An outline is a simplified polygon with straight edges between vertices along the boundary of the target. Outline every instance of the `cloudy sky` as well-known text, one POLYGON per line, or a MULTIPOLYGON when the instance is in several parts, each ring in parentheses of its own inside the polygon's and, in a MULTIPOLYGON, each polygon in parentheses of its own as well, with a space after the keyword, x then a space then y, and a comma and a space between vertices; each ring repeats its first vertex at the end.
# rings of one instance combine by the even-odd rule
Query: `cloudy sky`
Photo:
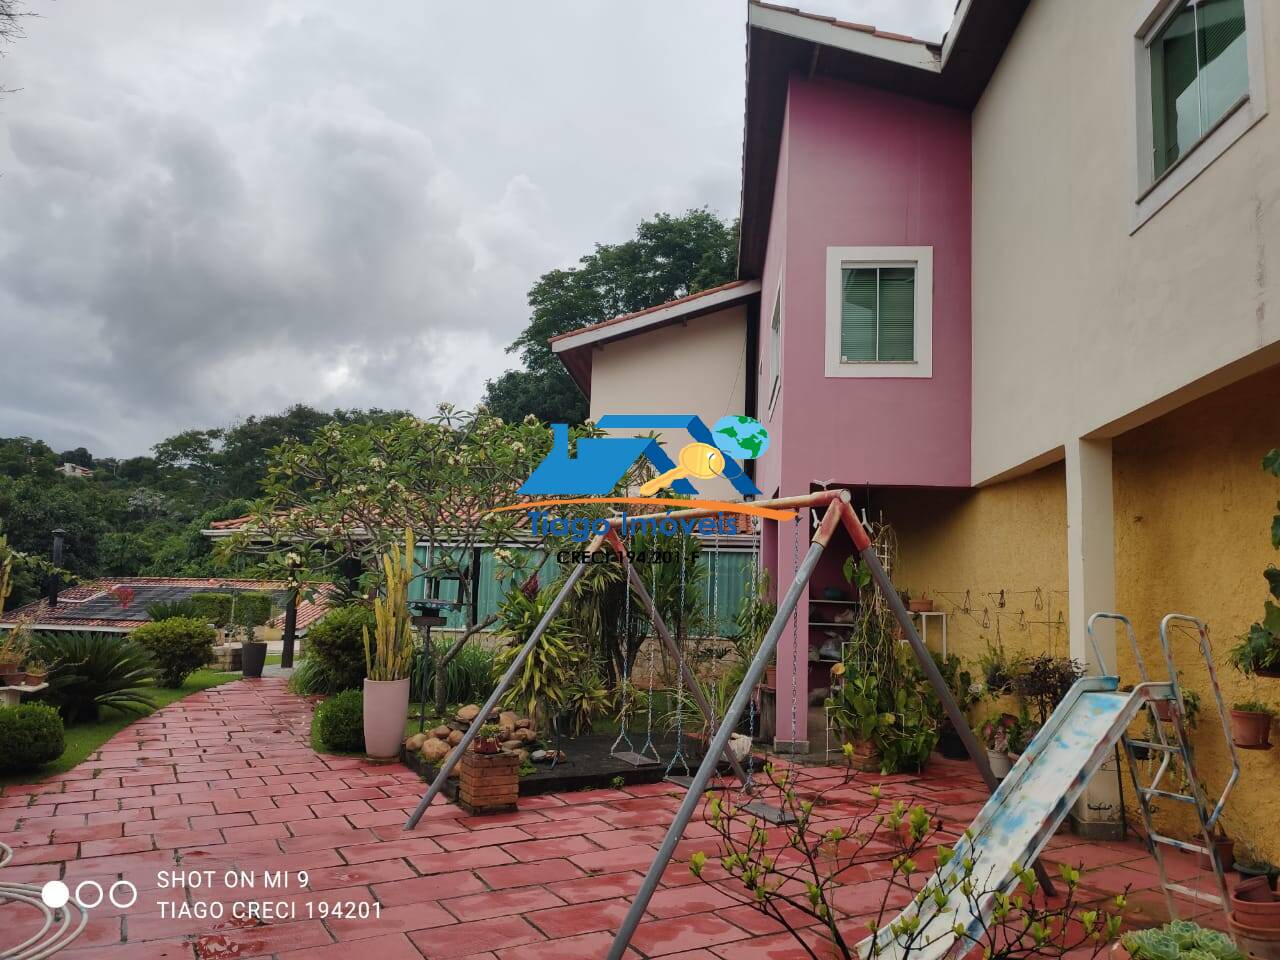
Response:
MULTIPOLYGON (((179 429, 220 425, 302 401, 323 407, 380 406, 429 411, 441 399, 469 405, 513 359, 502 350, 526 323, 525 292, 541 272, 572 263, 594 243, 624 240, 643 216, 704 205, 733 216, 739 199, 745 0, 407 0, 364 5, 321 0, 26 0, 35 17, 0 63, 0 87, 21 88, 0 101, 0 437, 26 433, 61 449, 83 444, 99 455, 134 455, 179 429)), ((944 33, 954 0, 808 0, 804 8, 933 39, 944 33)))

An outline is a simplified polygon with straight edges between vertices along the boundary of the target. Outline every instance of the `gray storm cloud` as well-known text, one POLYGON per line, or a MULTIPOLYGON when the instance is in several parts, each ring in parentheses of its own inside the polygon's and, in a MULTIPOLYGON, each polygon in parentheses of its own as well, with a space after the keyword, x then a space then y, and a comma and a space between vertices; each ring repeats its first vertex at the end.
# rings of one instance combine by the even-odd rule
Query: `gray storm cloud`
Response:
MULTIPOLYGON (((21 88, 0 103, 0 435, 31 434, 60 447, 84 444, 100 454, 133 455, 180 428, 215 425, 292 404, 432 408, 440 399, 469 404, 512 360, 502 350, 526 322, 524 293, 541 272, 571 263, 595 243, 624 239, 643 215, 707 204, 726 217, 736 212, 741 144, 743 5, 738 2, 387 3, 368 8, 300 0, 209 4, 142 0, 106 5, 87 0, 31 1, 37 18, 0 63, 0 86, 21 88)), ((818 0, 808 8, 939 36, 950 13, 946 0, 908 2, 818 0)))

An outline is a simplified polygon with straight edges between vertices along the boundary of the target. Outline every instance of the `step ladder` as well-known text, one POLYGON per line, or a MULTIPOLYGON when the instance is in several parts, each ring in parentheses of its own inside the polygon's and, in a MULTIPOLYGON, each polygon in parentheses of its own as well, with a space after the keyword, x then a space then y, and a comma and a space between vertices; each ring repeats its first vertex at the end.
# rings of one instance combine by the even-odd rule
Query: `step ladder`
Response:
MULTIPOLYGON (((1168 685, 1152 684, 1146 704, 1152 739, 1122 738, 1131 780, 1143 818, 1146 845, 1157 866, 1162 889, 1171 919, 1179 916, 1174 894, 1196 901, 1217 905, 1227 914, 1230 908, 1224 869, 1212 840, 1225 804, 1240 775, 1240 765, 1231 735, 1228 715, 1217 678, 1207 628, 1197 617, 1172 612, 1162 619, 1159 630, 1160 645, 1169 676, 1168 685), (1186 708, 1170 642, 1170 627, 1177 622, 1194 627, 1231 760, 1231 771, 1217 802, 1210 808, 1205 787, 1197 775, 1192 744, 1185 721, 1186 708), (1209 858, 1219 893, 1215 894, 1170 881, 1164 857, 1168 847, 1209 858), (1188 805, 1194 809, 1203 843, 1180 840, 1158 832, 1152 819, 1157 800, 1188 805), (1147 780, 1142 764, 1158 757, 1154 773, 1147 780), (1162 720, 1157 710, 1160 704, 1167 704, 1168 720, 1162 720), (1159 691, 1172 690, 1172 698, 1160 698, 1159 691), (1148 761, 1139 758, 1138 750, 1146 750, 1148 761)), ((1093 631, 1099 619, 1121 622, 1128 636, 1142 685, 1151 683, 1130 619, 1120 614, 1096 613, 1088 620, 1088 635, 1101 669, 1108 672, 1093 631)))

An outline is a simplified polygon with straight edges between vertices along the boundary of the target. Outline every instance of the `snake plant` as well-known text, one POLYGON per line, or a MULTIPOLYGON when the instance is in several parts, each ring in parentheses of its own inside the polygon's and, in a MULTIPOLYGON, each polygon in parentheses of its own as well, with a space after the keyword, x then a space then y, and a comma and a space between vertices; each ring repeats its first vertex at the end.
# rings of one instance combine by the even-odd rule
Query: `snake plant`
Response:
POLYGON ((375 623, 372 638, 367 625, 362 629, 366 666, 366 675, 370 680, 381 681, 401 680, 410 677, 414 648, 414 636, 408 606, 408 588, 413 575, 415 538, 412 530, 406 530, 404 553, 390 551, 382 556, 381 561, 384 582, 382 595, 373 600, 375 623))

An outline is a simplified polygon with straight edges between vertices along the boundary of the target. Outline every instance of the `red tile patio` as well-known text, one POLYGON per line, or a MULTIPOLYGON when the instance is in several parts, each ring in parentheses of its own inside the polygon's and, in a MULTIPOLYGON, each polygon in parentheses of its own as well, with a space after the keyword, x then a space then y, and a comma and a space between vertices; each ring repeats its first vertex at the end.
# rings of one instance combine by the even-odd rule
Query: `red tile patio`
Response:
MULTIPOLYGON (((2 879, 24 882, 128 879, 141 891, 134 906, 92 909, 86 933, 63 956, 71 960, 210 960, 246 957, 405 960, 570 960, 603 957, 679 798, 675 788, 664 784, 526 798, 517 814, 471 818, 457 807, 437 801, 415 832, 400 829, 425 786, 401 765, 374 765, 357 758, 318 756, 309 746, 310 705, 274 679, 236 682, 192 696, 128 727, 76 769, 38 785, 7 788, 0 795, 0 839, 16 849, 2 879), (214 875, 212 885, 174 889, 163 882, 171 871, 214 875), (235 902, 269 901, 273 916, 233 919, 235 902), (331 904, 375 905, 380 916, 335 915, 331 904), (264 872, 289 871, 289 887, 265 890, 264 872), (227 873, 253 875, 257 887, 241 890, 227 882, 227 873), (297 886, 297 871, 307 871, 308 884, 297 886)), ((679 862, 670 867, 633 942, 633 956, 707 960, 782 960, 804 956, 777 924, 745 905, 733 884, 702 885, 679 862)), ((952 837, 965 828, 986 796, 970 765, 936 760, 921 777, 871 777, 830 792, 832 816, 867 803, 870 783, 880 783, 885 794, 915 799, 936 810, 952 837)), ((1064 834, 1051 843, 1051 859, 1086 865, 1084 887, 1102 897, 1131 884, 1135 921, 1163 919, 1153 866, 1138 843, 1082 843, 1064 834)), ((838 893, 838 906, 859 924, 879 898, 891 850, 887 845, 838 893)), ((0 950, 35 932, 35 911, 15 904, 0 906, 0 950)), ((812 766, 801 771, 801 790, 836 785, 839 771, 812 766)), ((709 825, 693 823, 677 858, 711 847, 709 825)), ((1207 880, 1189 859, 1176 865, 1178 875, 1207 880)))

